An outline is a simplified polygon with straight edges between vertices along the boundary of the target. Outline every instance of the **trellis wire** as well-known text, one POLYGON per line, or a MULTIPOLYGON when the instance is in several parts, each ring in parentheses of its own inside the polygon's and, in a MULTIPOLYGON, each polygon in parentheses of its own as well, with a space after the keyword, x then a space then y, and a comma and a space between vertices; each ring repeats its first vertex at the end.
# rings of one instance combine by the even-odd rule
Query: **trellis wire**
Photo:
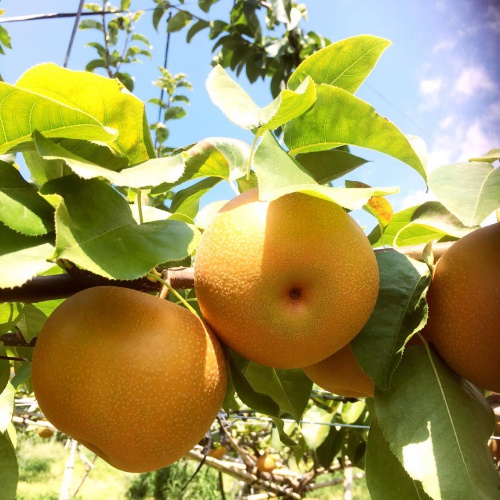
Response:
POLYGON ((67 68, 73 44, 75 38, 83 8, 85 0, 80 0, 80 5, 79 3, 78 11, 76 15, 75 20, 69 42, 67 52, 65 57, 64 66, 66 68, 67 68))

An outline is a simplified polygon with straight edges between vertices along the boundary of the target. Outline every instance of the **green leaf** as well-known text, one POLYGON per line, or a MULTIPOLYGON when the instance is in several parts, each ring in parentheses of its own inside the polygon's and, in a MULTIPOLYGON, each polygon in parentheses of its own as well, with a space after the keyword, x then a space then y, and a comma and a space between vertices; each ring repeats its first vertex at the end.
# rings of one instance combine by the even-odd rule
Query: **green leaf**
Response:
POLYGON ((328 435, 321 445, 316 450, 319 462, 322 466, 326 468, 330 466, 337 455, 342 449, 346 432, 345 427, 336 428, 334 425, 330 426, 328 435))
POLYGON ((312 387, 312 383, 302 370, 287 370, 277 369, 261 365, 252 361, 243 360, 239 366, 243 365, 242 373, 255 391, 270 396, 279 406, 282 414, 290 414, 297 422, 301 419, 309 400, 312 387))
POLYGON ((148 38, 142 34, 136 33, 132 35, 131 40, 143 42, 145 45, 151 48, 151 45, 148 38))
POLYGON ((300 192, 336 203, 352 210, 360 208, 373 196, 397 193, 398 188, 359 188, 354 189, 334 188, 317 184, 314 178, 294 159, 281 148, 274 137, 270 132, 266 132, 255 153, 253 165, 259 181, 259 196, 261 200, 271 201, 291 192, 300 192))
POLYGON ((388 250, 384 252, 376 252, 380 281, 378 298, 373 312, 365 325, 355 338, 351 342, 351 347, 356 358, 363 369, 379 388, 385 389, 389 387, 392 376, 402 357, 402 348, 406 340, 420 325, 426 304, 424 296, 430 281, 431 274, 427 265, 412 259, 394 250, 388 250))
POLYGON ((174 32, 179 31, 189 24, 192 20, 192 16, 188 12, 184 11, 179 11, 169 19, 167 25, 167 32, 171 33, 174 32))
POLYGON ((381 55, 392 42, 388 40, 370 35, 361 35, 345 39, 330 45, 316 52, 302 62, 292 74, 288 82, 288 87, 294 89, 309 76, 318 84, 325 84, 339 87, 351 93, 355 92, 373 69, 381 55))
POLYGON ((0 433, 4 433, 12 419, 14 407, 15 387, 11 384, 9 382, 0 394, 0 433))
POLYGON ((50 140, 35 132, 33 136, 38 152, 44 160, 61 160, 82 178, 87 179, 103 177, 118 186, 126 186, 136 188, 140 188, 148 186, 155 186, 164 182, 172 183, 181 177, 185 167, 183 155, 179 154, 171 157, 155 158, 118 172, 105 168, 76 155, 50 140))
POLYGON ((280 417, 281 413, 279 405, 270 396, 255 389, 243 373, 243 371, 249 362, 232 351, 228 349, 228 359, 231 376, 234 387, 238 396, 243 403, 253 409, 259 412, 270 416, 277 428, 281 440, 286 446, 294 447, 298 445, 286 433, 284 429, 284 422, 280 417))
POLYGON ((19 320, 16 325, 21 332, 26 342, 30 342, 33 338, 39 334, 47 318, 47 317, 43 311, 31 304, 25 304, 19 320))
POLYGON ((57 234, 56 257, 67 259, 84 268, 104 277, 129 280, 143 276, 158 264, 174 260, 181 260, 193 252, 199 239, 199 233, 195 228, 179 220, 164 220, 149 222, 139 225, 135 222, 128 204, 114 189, 98 179, 85 180, 72 175, 48 182, 43 188, 44 194, 60 194, 64 200, 56 209, 56 230, 57 234))
POLYGON ((174 197, 170 208, 171 212, 184 214, 194 219, 199 209, 199 201, 204 195, 221 181, 218 177, 208 177, 185 188, 177 192, 174 197))
POLYGON ((0 288, 12 288, 21 285, 36 275, 45 271, 53 267, 53 263, 46 261, 53 256, 54 249, 52 237, 44 236, 36 237, 23 235, 16 232, 4 225, 0 223, 0 240, 3 244, 0 248, 0 288))
POLYGON ((318 184, 325 184, 345 175, 367 162, 366 160, 344 151, 335 149, 328 151, 313 152, 297 155, 296 159, 302 165, 315 180, 318 184))
POLYGON ((390 389, 384 392, 376 388, 375 397, 375 411, 382 430, 392 451, 412 478, 422 482, 425 491, 431 498, 446 499, 493 499, 499 497, 500 478, 488 451, 487 444, 494 427, 493 411, 480 392, 462 379, 448 367, 432 352, 427 353, 425 347, 415 346, 407 350, 398 369, 394 374, 390 389))
POLYGON ((229 181, 237 180, 244 175, 247 169, 250 152, 250 146, 242 141, 234 139, 220 138, 206 138, 187 150, 184 154, 186 166, 184 173, 175 183, 159 185, 151 190, 152 194, 156 194, 164 192, 178 185, 191 180, 203 177, 215 177, 229 181))
POLYGON ((185 109, 179 106, 171 106, 166 109, 164 117, 164 120, 179 119, 184 117, 187 113, 185 109))
POLYGON ((481 157, 468 159, 471 162, 489 162, 491 163, 495 161, 500 160, 500 148, 493 148, 485 155, 481 157))
POLYGON ((0 44, 2 44, 6 47, 10 49, 12 49, 10 36, 7 30, 2 26, 0 26, 0 44))
MULTIPOLYGON (((92 118, 105 127, 119 132, 114 145, 122 154, 128 158, 130 164, 140 163, 156 156, 148 127, 144 103, 124 89, 119 82, 93 73, 69 70, 50 63, 46 63, 33 67, 24 74, 16 84, 16 87, 36 92, 41 96, 55 100, 59 109, 63 104, 70 107, 74 118, 64 123, 65 126, 78 129, 82 112, 87 119, 92 118)), ((49 124, 51 120, 47 119, 47 110, 43 107, 42 116, 36 121, 32 120, 33 125, 31 132, 35 129, 43 133, 47 137, 58 137, 55 133, 47 134, 44 127, 38 126, 38 122, 49 124)), ((87 135, 71 136, 62 134, 58 136, 84 139, 90 141, 95 140, 107 142, 104 139, 87 135)), ((15 123, 24 123, 18 119, 15 123)), ((36 112, 41 107, 37 105, 36 112)))
POLYGON ((3 303, 0 303, 0 335, 8 332, 12 330, 21 314, 23 309, 23 304, 17 303, 12 303, 7 302, 3 303))
POLYGON ((0 434, 0 484, 2 485, 2 489, 0 492, 0 500, 15 500, 16 496, 17 485, 19 474, 15 449, 6 431, 0 434))
POLYGON ((500 206, 500 169, 487 162, 469 162, 440 167, 429 174, 429 186, 442 204, 453 214, 459 218, 465 226, 477 226, 489 215, 500 206))
POLYGON ((91 72, 98 68, 105 68, 106 66, 106 62, 102 59, 96 59, 92 60, 85 66, 85 70, 91 72))
POLYGON ((284 140, 292 155, 314 151, 322 151, 331 149, 345 144, 359 146, 381 152, 391 156, 407 164, 414 169, 426 180, 426 173, 423 165, 407 139, 394 124, 378 114, 372 106, 341 88, 321 84, 316 87, 316 102, 310 110, 284 126, 284 140))
POLYGON ((290 13, 292 6, 290 0, 270 0, 271 5, 273 14, 277 21, 282 22, 280 23, 286 24, 290 23, 290 13))
POLYGON ((106 126, 84 111, 77 109, 68 102, 64 102, 51 96, 47 96, 17 87, 0 81, 0 98, 2 105, 0 112, 0 120, 3 126, 0 132, 0 154, 29 148, 27 143, 31 142, 31 135, 34 130, 40 130, 48 137, 62 137, 112 143, 116 138, 117 131, 106 126), (17 120, 12 120, 14 115, 17 120))
POLYGON ((188 31, 186 38, 187 43, 190 43, 192 39, 196 34, 204 29, 208 28, 210 25, 210 23, 204 20, 199 20, 193 24, 188 31))
POLYGON ((309 79, 299 86, 295 92, 285 88, 271 104, 262 108, 258 106, 239 84, 234 81, 221 66, 217 65, 208 76, 207 83, 207 89, 213 103, 222 110, 229 120, 245 129, 255 129, 261 127, 262 131, 276 129, 283 124, 304 113, 315 102, 315 84, 309 79))
POLYGON ((478 228, 469 228, 465 226, 439 202, 432 201, 411 207, 394 214, 388 225, 384 229, 382 236, 380 226, 375 227, 368 237, 374 248, 385 246, 403 246, 424 244, 434 240, 438 240, 445 236, 451 236, 455 238, 460 238, 478 228))
POLYGON ((79 30, 96 29, 104 33, 104 27, 102 23, 94 20, 84 20, 79 23, 78 28, 79 30))
POLYGON ((400 462, 392 452, 385 438, 376 417, 372 412, 371 419, 371 424, 368 436, 366 456, 366 480, 370 495, 372 500, 432 500, 423 490, 421 483, 412 479, 405 470, 400 462))
POLYGON ((0 221, 10 228, 27 235, 35 236, 46 234, 53 230, 53 209, 51 205, 39 195, 37 189, 32 185, 23 179, 19 171, 13 166, 0 160, 0 221))
POLYGON ((333 417, 333 413, 314 405, 309 408, 303 417, 303 421, 306 422, 301 425, 302 435, 309 449, 315 450, 325 441, 328 436, 330 429, 329 425, 332 421, 333 417))

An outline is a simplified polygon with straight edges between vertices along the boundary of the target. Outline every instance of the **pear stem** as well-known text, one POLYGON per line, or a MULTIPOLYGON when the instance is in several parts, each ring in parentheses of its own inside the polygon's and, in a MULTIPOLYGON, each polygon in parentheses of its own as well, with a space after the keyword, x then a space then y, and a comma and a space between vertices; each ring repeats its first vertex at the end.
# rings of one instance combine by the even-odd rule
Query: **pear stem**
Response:
POLYGON ((197 317, 199 318, 199 316, 195 309, 170 285, 167 281, 160 277, 152 273, 147 273, 147 277, 153 280, 153 279, 159 282, 164 286, 167 287, 170 292, 174 294, 185 307, 197 317))

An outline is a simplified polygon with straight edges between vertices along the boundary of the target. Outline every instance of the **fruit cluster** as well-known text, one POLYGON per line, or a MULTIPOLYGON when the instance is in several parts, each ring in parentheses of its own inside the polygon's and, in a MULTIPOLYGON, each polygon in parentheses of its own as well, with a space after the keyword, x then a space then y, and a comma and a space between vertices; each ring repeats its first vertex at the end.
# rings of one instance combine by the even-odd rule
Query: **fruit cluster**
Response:
MULTIPOLYGON (((257 190, 249 190, 230 201, 216 214, 202 236, 195 259, 195 289, 203 320, 179 305, 141 292, 111 286, 91 288, 71 296, 51 314, 38 338, 32 364, 32 382, 38 402, 49 421, 119 469, 138 473, 161 468, 181 458, 206 435, 221 406, 226 392, 227 370, 224 345, 248 359, 274 368, 302 368, 315 383, 337 394, 356 397, 373 396, 374 384, 360 368, 349 345, 371 315, 377 299, 379 284, 377 261, 364 232, 338 204, 296 192, 270 202, 260 201, 257 190)), ((452 367, 480 386, 499 391, 499 346, 500 223, 488 231, 478 230, 455 245, 450 259, 443 257, 436 268, 429 303, 432 341, 452 367), (453 347, 448 360, 444 346, 447 333, 439 333, 442 323, 453 332, 452 346, 472 337, 480 344, 486 338, 478 330, 472 306, 457 310, 457 298, 440 303, 440 296, 466 292, 451 290, 454 285, 442 278, 459 266, 460 273, 470 273, 461 259, 463 251, 459 245, 472 247, 479 257, 469 259, 468 264, 483 263, 488 275, 473 283, 467 278, 474 296, 493 275, 493 287, 480 298, 492 304, 491 314, 480 322, 486 328, 491 352, 489 356, 466 347, 484 368, 485 378, 478 372, 460 372, 466 361, 453 365, 453 347), (462 331, 458 332, 464 314, 462 331)))

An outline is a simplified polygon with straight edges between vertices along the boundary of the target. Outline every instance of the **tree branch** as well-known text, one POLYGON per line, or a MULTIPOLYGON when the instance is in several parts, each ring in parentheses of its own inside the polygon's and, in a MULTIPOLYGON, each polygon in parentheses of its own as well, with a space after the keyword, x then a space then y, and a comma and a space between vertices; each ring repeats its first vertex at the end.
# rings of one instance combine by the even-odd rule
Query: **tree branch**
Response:
MULTIPOLYGON (((112 286, 125 287, 146 292, 159 292, 161 288, 160 283, 152 283, 146 278, 141 278, 133 281, 113 280, 102 277, 85 270, 74 268, 67 274, 35 277, 21 286, 10 289, 0 289, 0 302, 21 302, 28 303, 65 298, 82 290, 97 286, 112 286)), ((176 267, 164 270, 161 276, 175 289, 194 289, 194 269, 190 267, 176 267)), ((422 260, 423 245, 401 247, 398 251, 417 260, 422 260)), ((448 243, 436 243, 433 248, 435 261, 437 261, 447 249, 451 246, 452 242, 448 243)), ((375 250, 376 253, 382 251, 395 251, 393 248, 375 250)))

